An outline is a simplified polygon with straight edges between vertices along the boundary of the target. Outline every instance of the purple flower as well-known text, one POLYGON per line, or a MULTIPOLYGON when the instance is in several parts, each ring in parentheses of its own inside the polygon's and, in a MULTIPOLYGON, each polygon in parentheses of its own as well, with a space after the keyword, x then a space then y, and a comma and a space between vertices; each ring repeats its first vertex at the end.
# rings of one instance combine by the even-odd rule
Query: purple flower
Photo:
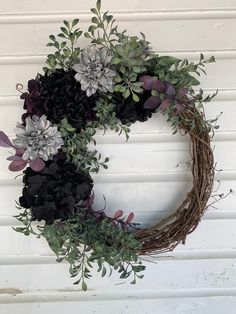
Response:
POLYGON ((28 81, 28 92, 22 93, 21 97, 19 98, 26 100, 24 101, 24 105, 23 107, 26 111, 27 112, 22 115, 22 122, 25 123, 25 119, 29 116, 31 116, 36 115, 40 117, 44 112, 43 105, 40 96, 40 85, 38 81, 34 79, 28 81))

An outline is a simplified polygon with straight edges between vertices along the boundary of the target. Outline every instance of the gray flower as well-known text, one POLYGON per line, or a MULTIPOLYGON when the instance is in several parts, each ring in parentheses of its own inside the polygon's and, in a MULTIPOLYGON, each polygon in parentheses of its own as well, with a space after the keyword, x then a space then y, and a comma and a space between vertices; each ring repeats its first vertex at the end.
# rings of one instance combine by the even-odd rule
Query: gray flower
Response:
POLYGON ((82 91, 86 91, 86 95, 89 97, 93 94, 98 90, 105 92, 109 91, 113 93, 113 79, 116 75, 115 71, 111 70, 109 66, 112 57, 109 55, 109 51, 105 48, 99 48, 93 45, 89 47, 88 46, 87 50, 83 49, 80 55, 80 62, 72 67, 77 73, 75 76, 75 80, 80 82, 82 91))
POLYGON ((53 124, 50 121, 49 122, 44 114, 40 117, 35 115, 32 117, 28 116, 25 122, 25 126, 21 124, 18 124, 15 130, 16 132, 16 138, 13 142, 16 147, 19 148, 25 149, 25 152, 22 157, 25 160, 34 160, 39 157, 45 161, 52 158, 56 153, 57 155, 58 149, 64 144, 61 134, 53 124))

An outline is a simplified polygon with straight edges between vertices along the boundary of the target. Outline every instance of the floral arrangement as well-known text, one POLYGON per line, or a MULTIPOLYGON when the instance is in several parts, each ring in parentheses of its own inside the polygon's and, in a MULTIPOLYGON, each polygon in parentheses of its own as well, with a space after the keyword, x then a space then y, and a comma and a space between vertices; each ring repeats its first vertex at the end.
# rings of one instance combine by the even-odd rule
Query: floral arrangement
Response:
POLYGON ((21 120, 15 127, 16 138, 11 141, 4 132, 0 131, 0 146, 13 149, 14 153, 6 159, 10 160, 9 171, 23 171, 23 190, 16 207, 21 211, 16 217, 23 225, 14 229, 26 235, 32 234, 45 238, 59 261, 66 260, 70 266, 69 270, 72 277, 77 276, 75 284, 81 284, 83 290, 87 290, 86 279, 91 278, 91 270, 96 264, 103 277, 114 269, 119 272, 121 278, 132 276, 132 285, 141 277, 144 267, 139 256, 171 250, 178 244, 185 241, 186 235, 194 230, 207 206, 207 202, 211 193, 214 175, 213 153, 210 147, 210 139, 214 131, 216 119, 209 121, 205 119, 203 103, 211 101, 214 95, 204 97, 201 89, 196 93, 193 88, 199 85, 198 77, 208 63, 215 61, 213 56, 206 61, 201 53, 199 62, 195 63, 169 56, 161 56, 154 52, 143 34, 139 37, 129 35, 124 31, 119 31, 114 18, 109 12, 101 13, 101 1, 97 0, 96 8, 91 9, 93 15, 92 24, 84 34, 78 26, 79 20, 64 21, 58 36, 50 35, 48 46, 54 48, 55 52, 48 55, 43 73, 28 81, 28 91, 22 92, 22 86, 18 85, 24 110, 21 120), (109 158, 103 159, 100 153, 87 147, 89 143, 95 143, 94 136, 97 129, 106 130, 110 129, 129 138, 130 125, 138 121, 145 122, 156 112, 165 115, 173 129, 173 133, 179 132, 190 135, 192 157, 193 187, 186 199, 176 212, 150 228, 141 229, 138 224, 133 223, 134 213, 124 217, 122 210, 118 210, 113 217, 108 217, 104 209, 97 211, 93 208, 94 195, 92 191, 93 183, 90 173, 99 171, 100 167, 108 168, 109 158), (91 42, 86 48, 80 48, 79 43, 82 34, 91 42))

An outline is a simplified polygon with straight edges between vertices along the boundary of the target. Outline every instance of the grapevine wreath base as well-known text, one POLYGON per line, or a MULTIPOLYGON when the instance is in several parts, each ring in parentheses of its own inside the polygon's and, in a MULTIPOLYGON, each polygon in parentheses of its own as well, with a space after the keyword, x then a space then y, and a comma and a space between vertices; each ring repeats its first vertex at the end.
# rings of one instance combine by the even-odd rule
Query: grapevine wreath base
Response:
POLYGON ((202 130, 202 117, 200 116, 196 118, 196 108, 190 108, 187 118, 195 122, 195 129, 190 131, 188 126, 183 124, 179 127, 182 131, 189 135, 191 148, 190 149, 192 157, 191 172, 192 174, 193 186, 186 198, 182 203, 175 211, 175 212, 152 227, 142 230, 136 232, 135 237, 143 244, 139 254, 160 253, 173 250, 179 243, 185 243, 187 235, 195 230, 202 216, 207 208, 207 203, 211 195, 214 181, 214 161, 213 152, 210 146, 210 138, 208 129, 202 130))
POLYGON ((64 21, 58 36, 50 35, 48 46, 57 51, 48 55, 44 72, 28 82, 28 91, 22 92, 23 86, 19 84, 17 88, 24 102, 22 120, 16 127, 16 138, 11 141, 4 132, 0 131, 0 146, 14 149, 14 154, 6 159, 10 160, 9 171, 23 171, 23 190, 16 207, 21 211, 16 217, 24 226, 13 229, 27 236, 31 234, 41 237, 45 237, 50 247, 57 256, 57 261, 67 261, 70 266, 69 270, 72 277, 77 276, 76 284, 81 283, 83 291, 87 289, 86 280, 91 277, 91 271, 95 263, 103 276, 114 269, 118 271, 121 279, 132 276, 132 283, 144 276, 140 274, 144 269, 140 256, 160 253, 173 250, 179 243, 185 243, 187 235, 195 230, 208 205, 212 190, 214 177, 214 160, 210 142, 218 119, 206 120, 203 104, 210 101, 215 95, 203 97, 203 90, 195 91, 194 87, 200 84, 196 77, 200 75, 207 63, 214 62, 214 56, 206 61, 201 53, 198 64, 168 56, 160 56, 152 51, 143 34, 141 38, 126 35, 126 31, 119 32, 112 15, 107 12, 101 14, 101 1, 97 0, 96 8, 91 9, 93 15, 92 24, 84 35, 92 44, 85 49, 81 49, 77 44, 83 32, 78 27, 78 18, 70 22, 64 21), (132 222, 134 214, 123 217, 123 210, 117 210, 113 217, 108 217, 104 210, 95 210, 94 205, 93 182, 90 173, 99 171, 100 167, 107 168, 108 158, 104 158, 95 150, 91 150, 89 144, 96 144, 94 137, 97 129, 105 130, 110 129, 120 134, 124 133, 128 141, 130 124, 137 122, 146 122, 156 111, 164 115, 174 131, 190 137, 191 167, 193 186, 186 198, 175 212, 150 228, 141 229, 139 224, 132 222))

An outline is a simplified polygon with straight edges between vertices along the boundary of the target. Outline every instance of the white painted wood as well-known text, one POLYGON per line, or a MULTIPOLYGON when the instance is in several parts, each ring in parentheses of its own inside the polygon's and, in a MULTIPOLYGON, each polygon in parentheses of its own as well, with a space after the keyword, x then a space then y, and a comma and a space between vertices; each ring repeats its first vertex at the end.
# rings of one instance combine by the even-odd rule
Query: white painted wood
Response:
MULTIPOLYGON (((236 44, 231 32, 234 27, 236 10, 224 12, 224 16, 211 16, 211 12, 208 16, 203 18, 200 11, 196 17, 192 18, 191 14, 183 17, 176 15, 175 17, 166 15, 154 14, 150 16, 146 13, 140 13, 137 17, 136 14, 123 13, 117 16, 119 23, 121 29, 127 28, 132 35, 137 34, 141 31, 145 33, 153 48, 158 51, 188 51, 201 50, 205 51, 212 50, 228 50, 236 48, 236 44)), ((58 32, 61 20, 64 18, 72 19, 78 16, 77 14, 69 15, 53 16, 53 17, 42 15, 34 22, 35 17, 31 15, 30 17, 23 16, 19 19, 11 17, 0 17, 0 23, 2 23, 0 30, 0 38, 1 42, 5 42, 9 38, 14 37, 14 41, 10 40, 7 45, 1 46, 1 55, 28 54, 45 54, 50 51, 45 45, 48 40, 48 34, 58 32)), ((85 15, 83 21, 81 21, 81 28, 86 31, 90 22, 90 15, 85 15)), ((81 39, 80 44, 82 46, 86 45, 87 41, 81 39)))
MULTIPOLYGON (((149 314, 153 313, 164 314, 174 314, 178 313, 185 314, 199 314, 220 313, 235 314, 236 298, 232 296, 218 297, 213 297, 204 298, 198 297, 193 298, 165 299, 151 299, 145 300, 135 299, 135 302, 128 297, 124 300, 117 300, 105 301, 107 302, 93 300, 93 302, 87 301, 80 302, 78 298, 69 304, 60 300, 55 303, 36 303, 16 304, 0 305, 0 310, 2 314, 16 314, 21 313, 36 314, 56 312, 59 314, 63 314, 68 311, 68 305, 70 310, 70 314, 77 314, 78 312, 87 313, 110 313, 112 308, 112 314, 128 314, 132 313, 139 314, 149 314)), ((20 299, 20 295, 12 298, 16 298, 20 299)))
MULTIPOLYGON (((13 180, 15 175, 8 172, 8 162, 3 159, 10 154, 1 148, 0 153, 0 295, 0 313, 7 314, 25 313, 32 314, 56 312, 60 314, 68 313, 99 313, 110 314, 133 313, 201 314, 216 313, 234 314, 236 303, 236 252, 235 248, 236 236, 236 196, 234 192, 219 203, 212 205, 204 216, 196 231, 189 236, 185 246, 181 245, 173 252, 154 257, 147 264, 146 277, 135 286, 130 286, 128 282, 121 280, 116 276, 102 280, 96 272, 93 280, 89 282, 89 291, 85 294, 72 284, 73 280, 68 277, 68 264, 56 264, 54 256, 43 239, 28 237, 15 233, 10 226, 17 226, 17 222, 12 216, 16 214, 15 203, 21 191, 21 178, 13 180)), ((208 76, 201 78, 202 87, 209 92, 219 88, 219 93, 214 101, 206 106, 206 114, 208 118, 214 117, 223 112, 219 120, 220 128, 217 132, 213 143, 218 169, 223 169, 216 176, 215 193, 227 193, 231 189, 236 191, 236 82, 235 78, 236 62, 236 43, 233 31, 236 25, 236 0, 228 0, 224 2, 220 0, 165 0, 132 0, 128 2, 103 0, 104 10, 111 9, 116 15, 121 28, 127 28, 130 34, 136 34, 140 31, 145 32, 154 49, 163 54, 171 54, 180 58, 188 58, 196 61, 201 50, 208 56, 215 55, 218 62, 207 67, 208 76)), ((110 168, 93 177, 95 181, 95 208, 99 209, 104 206, 103 193, 106 198, 107 213, 112 214, 117 209, 123 209, 126 214, 134 210, 136 221, 145 226, 161 219, 174 210, 183 199, 190 188, 191 180, 189 170, 183 162, 189 159, 187 138, 171 135, 171 130, 164 118, 157 114, 145 124, 137 123, 132 127, 130 140, 127 144, 124 138, 109 131, 105 136, 98 132, 97 137, 97 149, 110 158, 110 168)), ((13 136, 16 121, 20 121, 22 110, 22 104, 15 89, 15 84, 21 82, 26 87, 28 79, 33 78, 41 69, 46 56, 51 51, 45 46, 49 33, 57 33, 62 19, 67 18, 81 17, 81 28, 86 30, 90 21, 89 8, 94 6, 95 1, 72 0, 68 1, 44 0, 33 1, 0 0, 0 105, 0 129, 13 136)), ((81 46, 86 45, 86 40, 81 40, 81 46)))
MULTIPOLYGON (((217 293, 217 289, 230 288, 235 287, 236 281, 236 265, 235 258, 231 258, 223 259, 191 260, 179 260, 175 259, 155 260, 155 263, 143 262, 149 269, 145 274, 145 280, 139 280, 136 285, 130 285, 129 280, 122 280, 115 272, 110 278, 106 277, 101 279, 101 274, 96 272, 96 267, 93 272, 93 279, 89 283, 88 290, 96 294, 102 293, 105 297, 106 292, 113 294, 120 294, 121 296, 139 294, 139 297, 142 292, 155 295, 162 294, 162 297, 169 295, 176 295, 175 289, 191 290, 186 293, 193 294, 198 290, 205 290, 210 289, 211 293, 217 293)), ((59 291, 64 290, 81 292, 81 287, 72 284, 76 280, 67 276, 61 276, 62 273, 66 274, 68 271, 68 265, 64 263, 58 264, 52 265, 43 264, 39 265, 1 265, 0 271, 1 279, 1 289, 12 288, 16 288, 24 292, 31 291, 36 293, 41 290, 47 292, 59 291)))
MULTIPOLYGON (((104 10, 110 10, 114 11, 119 10, 139 10, 168 10, 172 11, 177 10, 189 10, 193 9, 197 10, 202 9, 235 9, 236 5, 234 0, 229 0, 224 3, 220 0, 207 0, 209 1, 199 0, 196 4, 196 1, 192 0, 182 0, 181 2, 178 0, 167 0, 164 2, 160 0, 146 0, 145 2, 140 0, 131 0, 124 5, 123 1, 112 2, 108 0, 103 0, 103 6, 104 10)), ((25 0, 20 3, 13 0, 1 0, 1 14, 43 13, 50 13, 82 11, 88 12, 90 8, 95 6, 93 0, 87 0, 86 2, 81 0, 71 0, 67 2, 63 2, 58 5, 58 0, 52 0, 48 1, 40 0, 37 2, 37 6, 30 0, 25 0)))

